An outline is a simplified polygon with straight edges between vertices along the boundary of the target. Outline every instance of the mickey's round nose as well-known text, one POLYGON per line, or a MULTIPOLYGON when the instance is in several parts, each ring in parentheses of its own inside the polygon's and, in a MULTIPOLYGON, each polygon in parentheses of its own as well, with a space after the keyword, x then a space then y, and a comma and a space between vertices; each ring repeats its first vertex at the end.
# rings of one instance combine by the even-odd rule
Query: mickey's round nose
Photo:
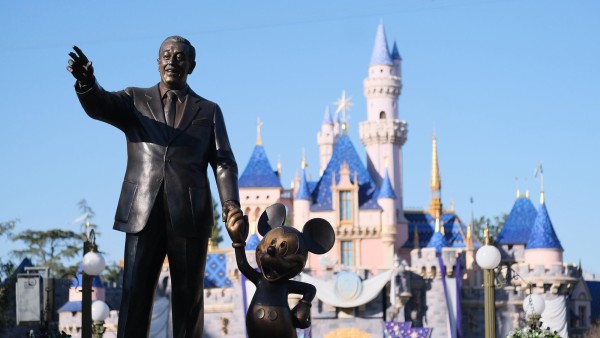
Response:
POLYGON ((276 252, 276 248, 273 246, 269 246, 267 249, 267 253, 271 256, 275 256, 276 252))

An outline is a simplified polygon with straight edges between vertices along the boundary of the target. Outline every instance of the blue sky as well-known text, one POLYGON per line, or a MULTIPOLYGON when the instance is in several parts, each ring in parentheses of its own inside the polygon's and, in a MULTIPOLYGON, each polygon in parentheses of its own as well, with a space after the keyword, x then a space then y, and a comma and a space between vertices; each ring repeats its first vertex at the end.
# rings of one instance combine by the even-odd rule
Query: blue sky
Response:
MULTIPOLYGON (((132 86, 147 87, 159 82, 155 56, 164 37, 175 34, 186 36, 196 46, 198 66, 189 79, 190 86, 201 95, 221 104, 241 171, 245 166, 255 143, 257 116, 263 121, 263 143, 273 166, 281 158, 284 184, 288 188, 305 147, 312 178, 318 176, 318 151, 316 137, 325 107, 338 99, 343 89, 353 98, 349 134, 360 154, 364 154, 358 136, 358 123, 366 118, 362 81, 366 77, 377 25, 382 18, 389 41, 397 41, 403 60, 403 90, 399 105, 399 117, 408 122, 408 140, 404 146, 404 206, 418 209, 428 205, 432 131, 436 130, 445 206, 453 203, 462 220, 470 221, 472 195, 474 215, 494 216, 511 210, 517 188, 530 190, 534 203, 538 205, 539 185, 532 173, 539 162, 544 164, 546 198, 549 214, 565 251, 565 261, 576 263, 581 259, 585 271, 600 273, 600 264, 595 250, 600 233, 592 214, 598 203, 599 134, 600 50, 600 4, 596 1, 525 0, 521 1, 441 0, 304 1, 300 2, 196 1, 192 2, 108 1, 71 2, 33 0, 4 2, 0 6, 2 27, 0 65, 4 80, 0 84, 3 106, 0 140, 4 147, 4 161, 0 169, 0 221, 20 218, 17 230, 56 228, 79 230, 77 202, 84 197, 94 210, 102 232, 98 242, 110 262, 122 258, 124 235, 111 229, 126 162, 125 139, 118 130, 88 118, 81 109, 73 90, 73 79, 65 69, 71 45, 76 44, 93 60, 98 81, 110 91, 132 86)), ((8 242, 0 247, 2 257, 21 244, 8 242)))

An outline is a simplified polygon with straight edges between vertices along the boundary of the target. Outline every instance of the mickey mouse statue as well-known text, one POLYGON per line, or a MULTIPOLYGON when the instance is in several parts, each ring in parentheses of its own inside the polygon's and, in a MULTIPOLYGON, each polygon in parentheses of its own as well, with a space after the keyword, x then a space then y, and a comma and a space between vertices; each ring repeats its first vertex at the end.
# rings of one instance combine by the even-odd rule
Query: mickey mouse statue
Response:
POLYGON ((228 213, 226 228, 232 240, 239 270, 256 285, 256 291, 249 306, 246 318, 246 325, 249 338, 277 337, 288 338, 297 338, 296 328, 308 328, 311 324, 310 314, 311 302, 316 294, 316 288, 311 284, 290 280, 302 271, 306 263, 309 251, 315 254, 324 254, 332 248, 335 240, 335 234, 331 225, 326 220, 318 218, 309 220, 304 226, 302 233, 293 227, 283 226, 286 216, 286 208, 281 204, 275 204, 268 207, 258 219, 258 231, 263 237, 256 249, 256 259, 260 272, 251 267, 247 261, 244 248, 249 226, 247 219, 238 208, 228 213), (302 297, 297 305, 291 310, 288 305, 288 293, 300 294, 302 297))

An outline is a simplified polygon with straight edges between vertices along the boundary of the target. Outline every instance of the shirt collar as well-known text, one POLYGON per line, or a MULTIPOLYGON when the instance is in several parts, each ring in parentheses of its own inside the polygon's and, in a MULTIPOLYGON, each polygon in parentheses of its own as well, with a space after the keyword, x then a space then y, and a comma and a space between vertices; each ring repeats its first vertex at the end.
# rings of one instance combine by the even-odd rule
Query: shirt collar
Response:
POLYGON ((165 96, 168 91, 172 91, 176 93, 179 103, 183 102, 184 97, 187 95, 189 87, 186 83, 185 87, 179 90, 170 90, 164 87, 161 82, 159 85, 160 96, 162 100, 165 96))

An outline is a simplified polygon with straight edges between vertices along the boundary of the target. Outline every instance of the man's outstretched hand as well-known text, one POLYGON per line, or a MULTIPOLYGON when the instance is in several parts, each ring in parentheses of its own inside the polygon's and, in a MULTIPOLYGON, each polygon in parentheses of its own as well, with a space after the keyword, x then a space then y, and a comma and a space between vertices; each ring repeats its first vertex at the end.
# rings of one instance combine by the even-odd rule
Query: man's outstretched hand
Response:
POLYGON ((246 239, 248 235, 249 229, 249 225, 247 220, 247 216, 244 216, 241 209, 237 208, 229 211, 227 215, 226 226, 227 231, 232 241, 234 247, 244 247, 246 239))
POLYGON ((68 60, 68 64, 67 69, 77 80, 80 86, 88 86, 94 83, 95 79, 94 74, 92 63, 86 56, 77 46, 72 46, 75 52, 70 52, 69 55, 72 58, 68 60))

